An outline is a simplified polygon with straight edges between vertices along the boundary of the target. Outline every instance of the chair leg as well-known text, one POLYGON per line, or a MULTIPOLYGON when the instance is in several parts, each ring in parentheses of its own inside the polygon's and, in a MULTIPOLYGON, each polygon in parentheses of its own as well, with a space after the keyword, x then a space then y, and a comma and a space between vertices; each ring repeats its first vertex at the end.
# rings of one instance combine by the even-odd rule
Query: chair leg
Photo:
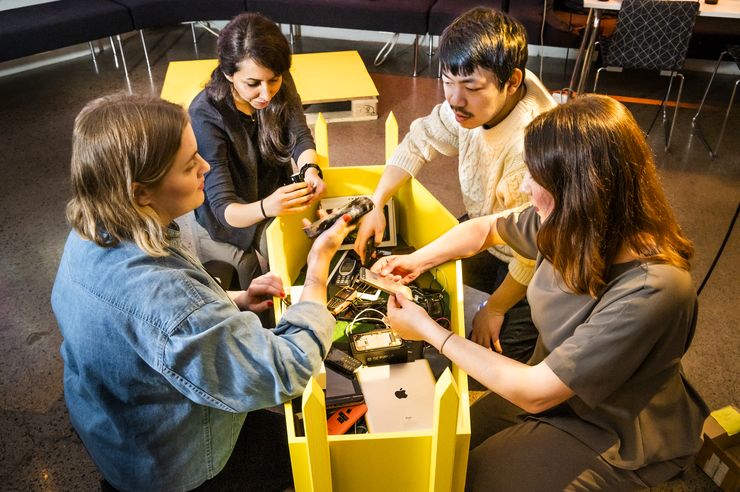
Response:
POLYGON ((292 54, 293 53, 295 53, 295 39, 294 26, 293 24, 289 24, 289 41, 292 54))
POLYGON ((737 90, 739 84, 740 86, 740 78, 734 83, 733 89, 720 132, 720 134, 716 145, 714 151, 710 152, 710 156, 713 158, 717 156, 719 148, 720 147, 727 123, 735 97, 737 90))
POLYGON ((596 93, 600 77, 602 71, 606 70, 606 67, 600 67, 596 72, 595 77, 594 84, 592 92, 596 93))
POLYGON ((674 76, 680 77, 678 92, 676 99, 676 104, 672 121, 668 134, 665 147, 665 151, 669 150, 677 118, 678 113, 680 108, 681 96, 685 78, 681 73, 675 72, 675 75, 670 79, 672 80, 674 76))
POLYGON ((120 35, 116 36, 119 46, 119 50, 121 54, 121 58, 123 69, 124 69, 125 77, 129 93, 132 93, 132 88, 127 68, 124 52, 120 35))
POLYGON ((429 45, 428 50, 429 64, 431 67, 431 61, 433 57, 433 35, 431 34, 429 34, 429 45))
POLYGON ((193 21, 194 22, 190 22, 191 32, 193 40, 194 45, 197 50, 197 40, 194 25, 195 27, 195 22, 193 21))
POLYGON ((96 58, 94 47, 92 43, 93 42, 88 42, 89 47, 94 67, 95 72, 99 75, 99 70, 96 58))
POLYGON ((717 73, 723 58, 729 52, 725 51, 721 53, 721 54, 716 64, 704 93, 697 112, 692 119, 692 128, 698 124, 698 120, 702 109, 711 86, 714 79, 717 73))
POLYGON ((116 69, 119 69, 119 63, 114 41, 112 36, 109 36, 109 40, 111 48, 114 58, 114 62, 116 69))
POLYGON ((139 32, 145 59, 148 75, 152 89, 154 85, 152 73, 146 44, 143 32, 140 28, 139 32))
POLYGON ((418 33, 415 37, 413 45, 413 72, 412 76, 415 77, 418 75, 418 63, 419 41, 419 37, 418 33))

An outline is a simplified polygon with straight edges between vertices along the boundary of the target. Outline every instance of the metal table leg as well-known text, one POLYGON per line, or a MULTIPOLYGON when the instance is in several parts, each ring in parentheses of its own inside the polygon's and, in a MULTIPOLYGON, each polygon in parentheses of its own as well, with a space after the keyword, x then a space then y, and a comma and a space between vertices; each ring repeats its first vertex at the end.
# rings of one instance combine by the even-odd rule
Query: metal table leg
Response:
POLYGON ((570 98, 573 94, 575 89, 576 81, 581 70, 582 63, 586 48, 586 44, 591 32, 594 13, 594 9, 589 9, 589 11, 577 57, 574 66, 573 71, 568 88, 568 97, 570 98))
POLYGON ((593 25, 584 58, 578 85, 576 90, 578 94, 582 94, 587 79, 590 71, 591 62, 601 19, 601 10, 597 9, 594 9, 593 25))

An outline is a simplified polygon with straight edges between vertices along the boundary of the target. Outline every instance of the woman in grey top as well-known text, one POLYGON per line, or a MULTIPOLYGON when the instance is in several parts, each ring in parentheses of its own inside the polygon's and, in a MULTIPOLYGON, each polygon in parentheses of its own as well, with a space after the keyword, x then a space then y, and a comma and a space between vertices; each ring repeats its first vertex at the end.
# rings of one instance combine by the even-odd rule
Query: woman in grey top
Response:
POLYGON ((471 450, 467 482, 469 490, 629 490, 652 486, 670 478, 689 466, 700 445, 700 429, 708 410, 683 376, 680 360, 691 342, 697 314, 696 294, 688 269, 693 247, 679 229, 660 186, 651 152, 635 120, 624 106, 605 96, 585 96, 539 116, 526 128, 525 157, 529 172, 521 188, 531 197, 532 207, 504 216, 488 216, 465 222, 413 254, 380 259, 373 270, 408 282, 426 269, 455 258, 468 257, 495 244, 505 243, 524 256, 537 259, 537 270, 526 292, 540 336, 535 353, 527 366, 450 333, 430 319, 420 306, 398 296, 389 300, 388 313, 393 328, 405 339, 425 339, 494 392, 471 408, 471 450))

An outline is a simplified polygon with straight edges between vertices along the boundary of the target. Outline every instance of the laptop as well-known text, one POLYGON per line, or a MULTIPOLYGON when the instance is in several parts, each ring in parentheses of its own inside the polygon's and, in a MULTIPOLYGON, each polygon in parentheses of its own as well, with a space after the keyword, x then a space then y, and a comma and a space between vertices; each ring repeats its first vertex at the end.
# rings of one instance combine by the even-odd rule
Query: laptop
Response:
POLYGON ((435 380, 430 365, 426 359, 419 359, 415 362, 374 366, 364 366, 357 370, 355 374, 359 382, 368 410, 365 416, 368 431, 372 433, 428 430, 432 428, 433 423, 435 380))

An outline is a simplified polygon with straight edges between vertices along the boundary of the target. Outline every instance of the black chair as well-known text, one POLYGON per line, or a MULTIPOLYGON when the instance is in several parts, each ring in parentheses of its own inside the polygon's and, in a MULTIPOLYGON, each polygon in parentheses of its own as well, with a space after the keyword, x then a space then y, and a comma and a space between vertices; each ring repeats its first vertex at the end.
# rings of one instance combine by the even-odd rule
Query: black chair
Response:
MULTIPOLYGON (((617 72, 627 69, 658 70, 661 75, 670 76, 668 89, 661 104, 664 130, 667 124, 667 114, 666 103, 670 95, 675 77, 681 78, 677 94, 674 113, 670 127, 666 132, 665 143, 665 150, 669 149, 679 107, 684 79, 683 75, 678 72, 683 66, 695 21, 699 11, 699 2, 682 0, 623 0, 617 19, 616 29, 613 35, 600 41, 603 66, 597 70, 593 91, 596 92, 601 72, 605 70, 617 72)), ((651 130, 658 114, 657 112, 647 132, 651 130)))
POLYGON ((98 69, 92 41, 107 37, 111 39, 111 46, 115 55, 115 47, 111 36, 117 36, 127 82, 128 74, 121 42, 119 34, 133 30, 133 21, 127 10, 114 2, 106 0, 62 0, 53 2, 0 11, 0 62, 61 48, 81 43, 88 43, 96 73, 98 69))
POLYGON ((419 37, 427 32, 428 14, 434 0, 263 0, 247 0, 247 10, 259 12, 276 22, 294 25, 304 25, 378 31, 387 31, 393 33, 415 34, 414 49, 414 62, 413 75, 417 76, 419 37))
POLYGON ((740 45, 728 45, 726 51, 721 53, 706 89, 698 109, 692 120, 692 131, 698 135, 703 144, 707 147, 709 154, 712 159, 718 155, 718 151, 722 141, 737 89, 740 84, 740 78, 735 81, 717 142, 713 150, 703 134, 699 125, 700 119, 700 115, 714 78, 723 59, 727 54, 732 58, 740 69, 740 45))

